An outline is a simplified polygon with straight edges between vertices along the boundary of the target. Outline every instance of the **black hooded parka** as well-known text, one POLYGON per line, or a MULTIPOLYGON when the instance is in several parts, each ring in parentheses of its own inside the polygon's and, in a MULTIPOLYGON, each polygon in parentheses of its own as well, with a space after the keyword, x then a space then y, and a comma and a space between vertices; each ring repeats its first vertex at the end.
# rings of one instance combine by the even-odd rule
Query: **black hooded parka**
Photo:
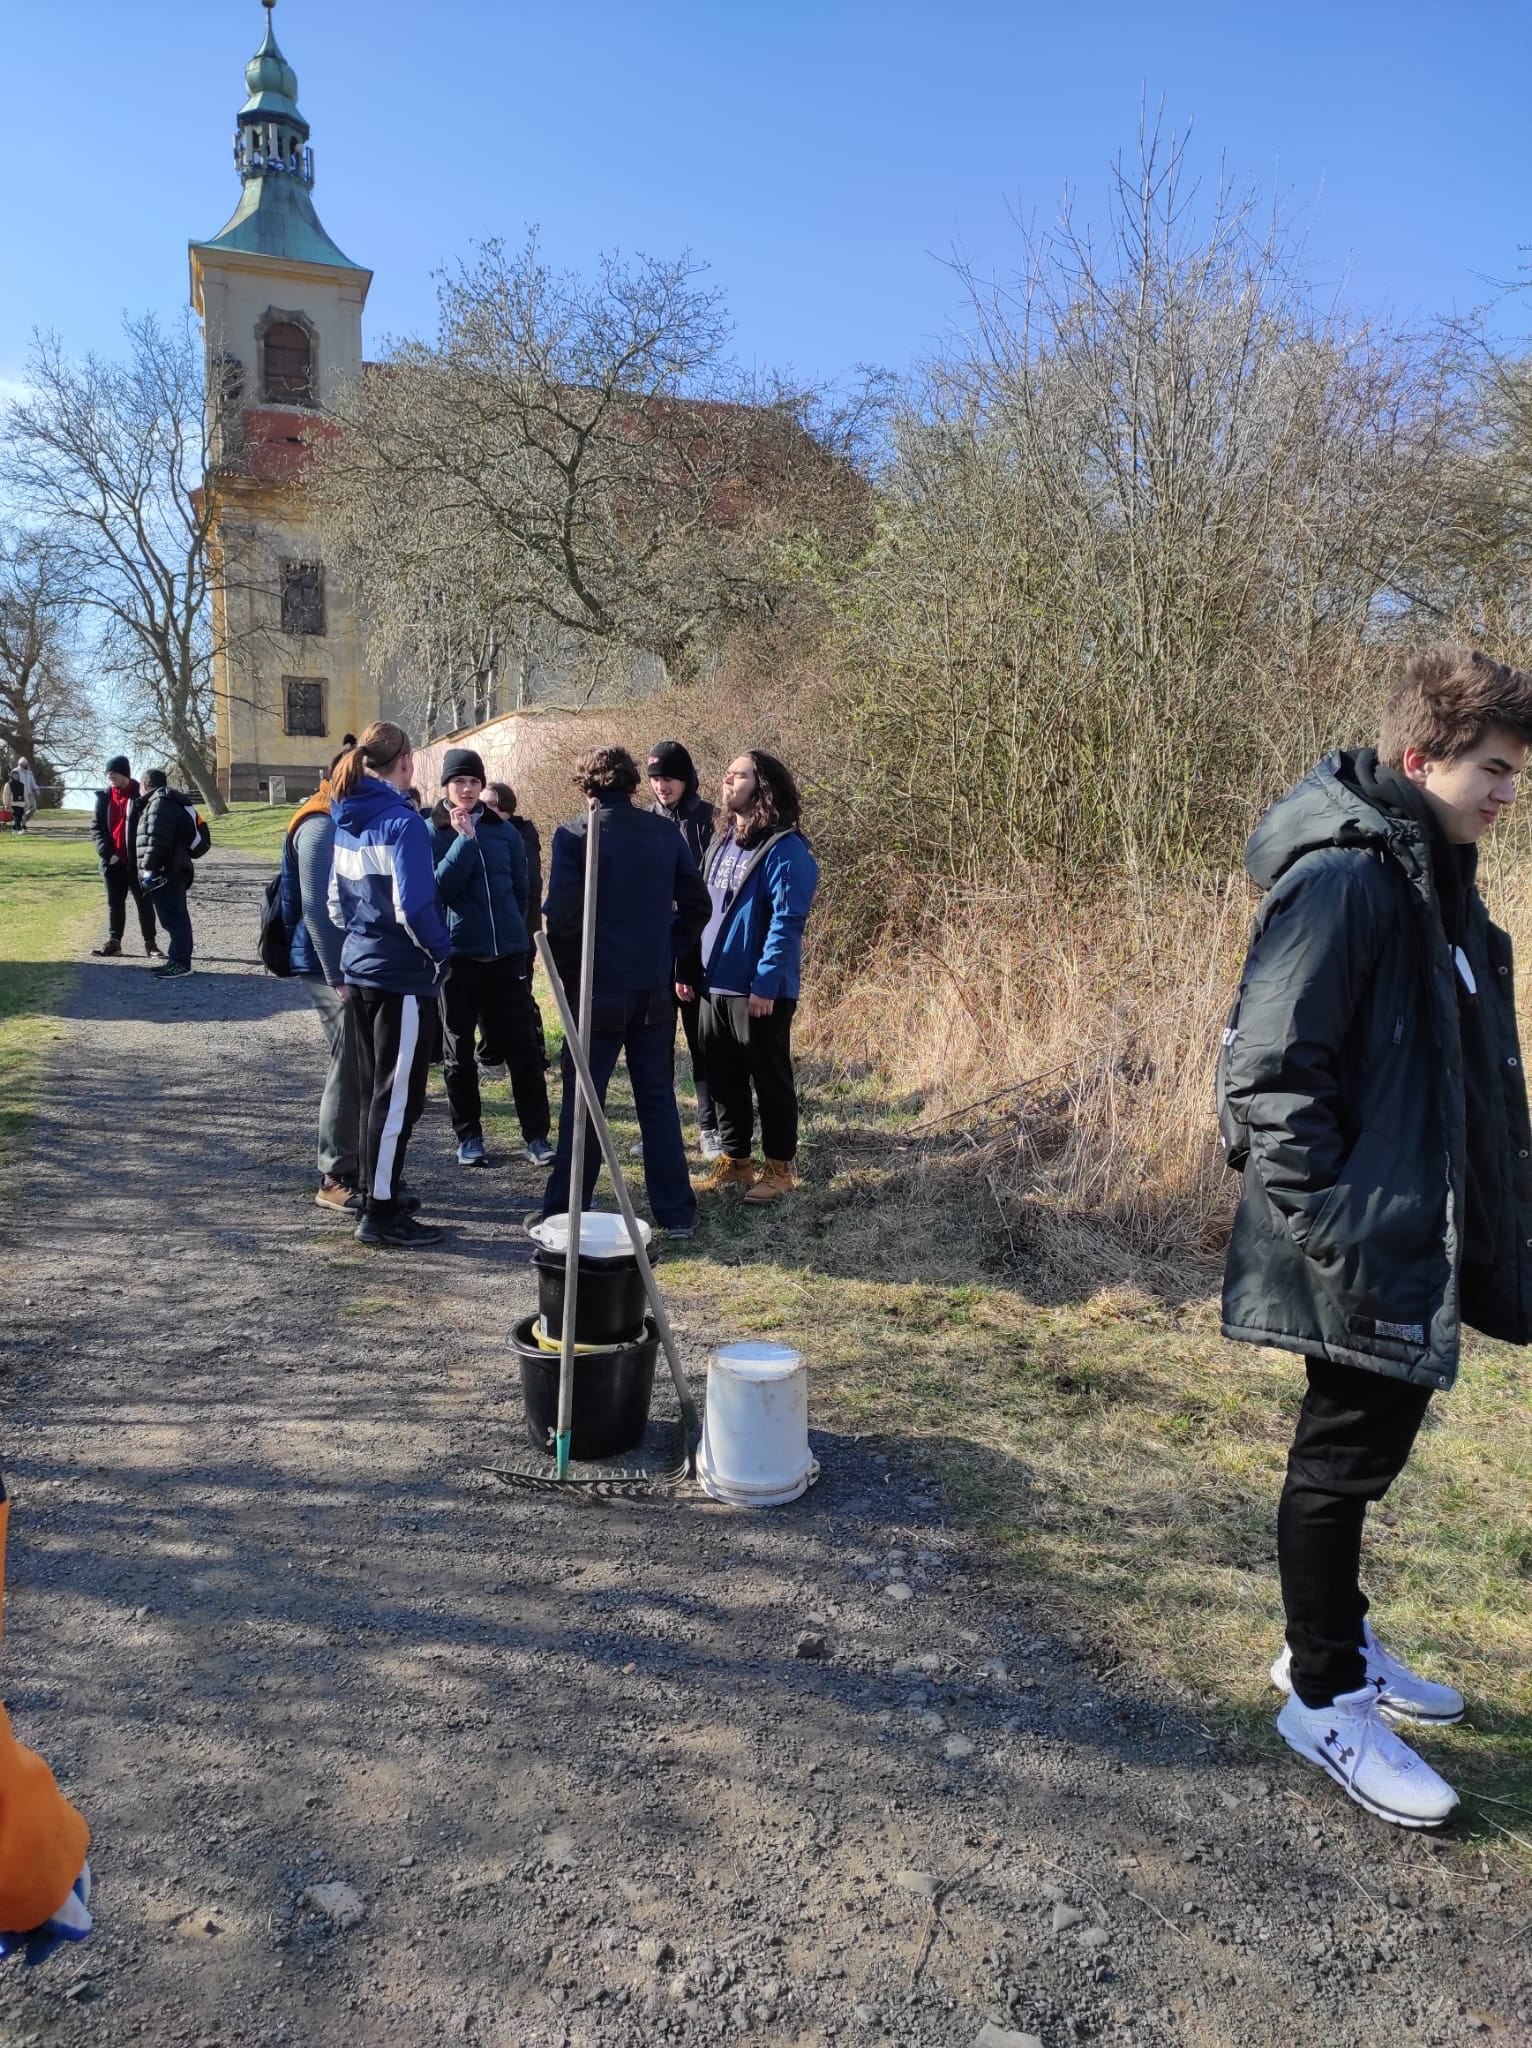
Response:
POLYGON ((1458 1371, 1461 1323, 1520 1345, 1532 1339, 1532 1135, 1515 1017, 1510 939, 1491 922, 1473 881, 1473 849, 1447 849, 1425 798, 1366 751, 1332 754, 1272 807, 1248 842, 1246 868, 1265 894, 1219 1057, 1218 1098, 1223 1141, 1245 1181, 1226 1261, 1222 1322, 1225 1336, 1357 1366, 1431 1389, 1451 1387, 1458 1371), (1449 944, 1434 855, 1458 861, 1463 884, 1449 944), (1464 1251, 1469 1132, 1465 1100, 1474 1102, 1471 1255, 1464 1251))

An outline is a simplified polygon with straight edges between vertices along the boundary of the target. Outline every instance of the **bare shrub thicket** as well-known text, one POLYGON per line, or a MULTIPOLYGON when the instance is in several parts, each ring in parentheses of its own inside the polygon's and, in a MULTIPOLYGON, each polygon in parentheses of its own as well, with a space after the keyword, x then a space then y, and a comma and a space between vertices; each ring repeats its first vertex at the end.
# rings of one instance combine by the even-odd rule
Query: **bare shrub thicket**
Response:
POLYGON ((1282 237, 1245 202, 1194 203, 1180 149, 1150 141, 1137 173, 1119 172, 1106 233, 1099 241, 1067 216, 1051 234, 1022 236, 1021 272, 1009 287, 973 288, 971 334, 933 367, 899 423, 876 549, 846 596, 845 647, 859 744, 847 758, 878 763, 877 776, 845 779, 843 807, 858 843, 894 844, 913 864, 966 880, 1229 862, 1258 806, 1326 747, 1367 733, 1389 643, 1460 554, 1461 471, 1473 424, 1453 353, 1314 306, 1282 237))
POLYGON ((332 543, 367 594, 374 662, 395 671, 401 710, 428 731, 518 707, 530 695, 577 704, 622 696, 646 655, 673 681, 688 676, 740 626, 766 627, 816 586, 809 571, 838 531, 863 514, 862 498, 835 457, 848 422, 821 415, 805 393, 746 385, 727 360, 728 329, 720 300, 691 261, 605 260, 593 281, 553 273, 532 241, 516 252, 492 242, 441 280, 436 340, 400 344, 337 404, 337 428, 319 442, 311 483, 332 543))

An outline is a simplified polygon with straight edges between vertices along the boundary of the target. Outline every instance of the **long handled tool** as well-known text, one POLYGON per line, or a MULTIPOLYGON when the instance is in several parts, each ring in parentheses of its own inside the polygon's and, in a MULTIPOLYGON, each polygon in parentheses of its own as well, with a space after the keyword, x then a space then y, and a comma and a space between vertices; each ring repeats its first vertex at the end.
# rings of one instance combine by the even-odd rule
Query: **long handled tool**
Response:
MULTIPOLYGON (((538 932, 535 942, 559 1011, 578 1082, 612 1182, 668 1362, 681 1409, 682 1429, 687 1445, 687 1476, 695 1477, 697 1448, 701 1435, 700 1418, 645 1246, 612 1134, 600 1102, 589 1063, 587 1045, 575 1031, 573 1013, 545 935, 538 932)), ((568 1345, 573 1325, 567 1278, 563 1331, 568 1345)), ((560 1428, 564 1426, 562 1405, 560 1428)))
MULTIPOLYGON (((556 1438, 556 1470, 559 1481, 567 1477, 570 1452, 574 1379, 575 1339, 586 1135, 586 1120, 577 1103, 573 1127, 570 1166, 568 1226, 556 1438)), ((566 1041, 578 1069, 587 1075, 593 996, 594 943, 597 900, 599 838, 602 814, 598 803, 593 797, 588 804, 584 886, 578 1026, 570 1015, 561 986, 558 991, 566 1041)), ((545 955, 552 976, 551 956, 545 955)))

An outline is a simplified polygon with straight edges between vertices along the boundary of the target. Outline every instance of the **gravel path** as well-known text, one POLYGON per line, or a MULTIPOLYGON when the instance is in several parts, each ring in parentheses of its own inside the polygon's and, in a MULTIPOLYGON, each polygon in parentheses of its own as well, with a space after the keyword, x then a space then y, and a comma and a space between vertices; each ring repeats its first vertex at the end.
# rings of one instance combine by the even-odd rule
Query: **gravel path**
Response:
MULTIPOLYGON (((132 959, 84 967, 8 1240, 4 1463, 15 1497, 4 1683, 19 1733, 42 1749, 96 1828, 98 1934, 40 1968, 0 1971, 0 2044, 157 2042, 616 2048, 663 2042, 967 2048, 974 2043, 1247 2044, 1532 2041, 1527 1895, 1470 1849, 1388 1831, 1296 1765, 1230 1762, 1182 1714, 1094 1679, 1082 1654, 990 1586, 983 1549, 953 1526, 911 1446, 817 1438, 825 1477, 802 1503, 752 1517, 697 1500, 575 1508, 510 1491, 482 1471, 520 1448, 521 1403, 501 1335, 535 1297, 510 1211, 537 1191, 532 1168, 463 1175, 434 1104, 410 1152, 427 1215, 452 1224, 449 1247, 414 1259, 367 1253, 309 1202, 310 1117, 322 1071, 319 1027, 301 994, 250 967, 260 865, 214 854, 198 876, 196 976, 158 985, 132 959)), ((711 1332, 681 1333, 700 1384, 711 1332)))

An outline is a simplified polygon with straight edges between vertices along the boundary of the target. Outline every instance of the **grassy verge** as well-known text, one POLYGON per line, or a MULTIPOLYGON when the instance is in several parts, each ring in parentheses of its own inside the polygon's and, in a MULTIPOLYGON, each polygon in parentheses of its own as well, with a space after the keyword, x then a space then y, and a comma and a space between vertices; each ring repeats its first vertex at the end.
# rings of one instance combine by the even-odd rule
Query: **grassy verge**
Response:
POLYGON ((285 830, 297 804, 272 805, 252 802, 232 803, 224 817, 208 819, 216 850, 269 856, 274 865, 280 858, 285 830))
POLYGON ((52 812, 25 834, 0 833, 0 1169, 9 1168, 17 1159, 37 1103, 39 1081, 50 1046, 63 1035, 63 1009, 81 957, 103 915, 102 885, 94 850, 82 829, 89 823, 84 814, 52 812))
MULTIPOLYGON (((1178 1703, 1250 1753, 1279 1753, 1266 1668, 1282 1637, 1274 1558, 1274 1509, 1303 1372, 1296 1359, 1227 1344, 1218 1336, 1214 1267, 1203 1265, 1173 1297, 1119 1285, 1065 1294, 1030 1277, 1027 1240, 968 1169, 959 1146, 932 1152, 900 1140, 901 1116, 863 1083, 808 1072, 804 1185, 790 1203, 760 1213, 711 1199, 697 1245, 663 1265, 667 1294, 700 1337, 766 1336, 794 1344, 811 1360, 815 1425, 898 1440, 911 1459, 938 1471, 963 1518, 986 1528, 1017 1593, 1083 1633, 1097 1669, 1178 1703)), ((1475 1840, 1522 1857, 1497 1829, 1531 1838, 1532 1767, 1532 1374, 1523 1353, 1474 1339, 1458 1390, 1438 1402, 1404 1481, 1371 1518, 1366 1578, 1384 1638, 1470 1695, 1472 1727, 1423 1736, 1420 1745, 1468 1797, 1475 1840)), ((506 1087, 491 1088, 491 1136, 515 1141, 506 1087)), ((619 1142, 636 1135, 628 1097, 613 1087, 619 1142)))

